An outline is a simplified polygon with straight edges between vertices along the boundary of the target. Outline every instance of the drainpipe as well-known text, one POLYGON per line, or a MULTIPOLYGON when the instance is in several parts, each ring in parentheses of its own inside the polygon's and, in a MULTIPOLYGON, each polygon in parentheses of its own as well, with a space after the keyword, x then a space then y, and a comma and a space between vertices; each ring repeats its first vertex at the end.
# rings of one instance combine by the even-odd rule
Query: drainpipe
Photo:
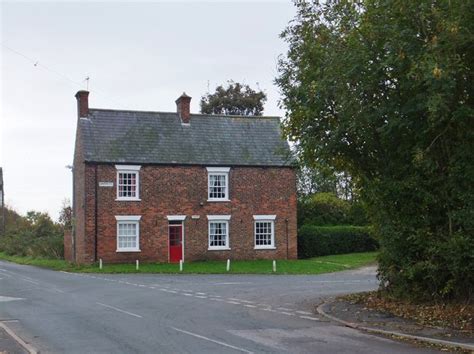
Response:
POLYGON ((95 194, 94 198, 95 204, 95 211, 94 218, 95 224, 94 228, 95 232, 94 239, 94 262, 97 262, 98 256, 97 248, 98 242, 98 219, 97 221, 98 213, 98 182, 97 163, 95 166, 95 180, 94 178, 95 186, 95 194))
POLYGON ((72 198, 72 212, 71 227, 72 249, 72 259, 75 264, 77 258, 76 255, 76 209, 75 186, 76 180, 74 167, 72 166, 71 168, 73 185, 72 198))
POLYGON ((71 239, 72 245, 71 250, 72 256, 72 260, 75 264, 76 260, 76 208, 75 210, 76 203, 75 199, 76 199, 75 195, 76 191, 75 178, 75 170, 74 165, 66 165, 68 166, 64 166, 71 171, 72 177, 72 202, 71 209, 72 207, 71 224, 71 230, 70 228, 71 235, 71 239))
POLYGON ((287 252, 286 259, 289 259, 289 243, 288 226, 288 222, 289 222, 287 218, 285 219, 286 229, 286 244, 287 252))

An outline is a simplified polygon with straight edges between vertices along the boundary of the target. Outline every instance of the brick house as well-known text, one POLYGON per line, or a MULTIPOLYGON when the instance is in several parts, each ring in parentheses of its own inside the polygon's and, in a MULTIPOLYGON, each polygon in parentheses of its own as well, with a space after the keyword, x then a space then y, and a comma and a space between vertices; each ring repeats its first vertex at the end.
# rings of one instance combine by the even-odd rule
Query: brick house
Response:
POLYGON ((73 171, 73 230, 64 234, 65 259, 81 263, 89 263, 102 259, 106 262, 127 262, 137 260, 155 262, 170 262, 218 259, 293 259, 297 257, 296 186, 296 174, 287 142, 281 137, 278 117, 250 117, 190 114, 191 97, 184 94, 176 100, 177 112, 132 111, 89 108, 87 90, 76 93, 78 112, 73 171))

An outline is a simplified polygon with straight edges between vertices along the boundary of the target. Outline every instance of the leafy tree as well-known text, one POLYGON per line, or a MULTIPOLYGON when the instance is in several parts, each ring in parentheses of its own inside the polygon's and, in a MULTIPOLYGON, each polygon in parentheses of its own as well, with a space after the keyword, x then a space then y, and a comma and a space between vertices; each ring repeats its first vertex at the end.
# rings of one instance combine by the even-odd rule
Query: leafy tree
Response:
POLYGON ((63 202, 59 217, 59 223, 63 228, 64 229, 70 229, 72 226, 72 210, 71 203, 69 199, 64 199, 63 202))
POLYGON ((0 251, 12 255, 53 258, 63 258, 63 235, 62 226, 54 222, 47 213, 33 211, 29 211, 26 216, 21 216, 10 208, 7 208, 7 225, 6 234, 0 238, 0 251))
POLYGON ((228 81, 227 86, 225 87, 221 85, 217 86, 214 93, 209 93, 202 97, 200 102, 201 108, 201 113, 206 114, 237 115, 247 115, 259 116, 263 114, 264 104, 267 98, 265 93, 262 91, 257 91, 253 89, 248 85, 237 83, 239 82, 228 81))
POLYGON ((379 261, 379 276, 385 289, 396 295, 422 299, 463 299, 472 302, 474 291, 474 116, 473 68, 474 48, 474 2, 458 0, 426 0, 414 1, 380 0, 325 2, 296 0, 297 16, 281 35, 289 44, 288 54, 279 61, 279 76, 276 81, 283 94, 282 105, 288 111, 283 130, 309 161, 321 161, 340 171, 347 171, 356 180, 380 239, 382 249, 379 261))

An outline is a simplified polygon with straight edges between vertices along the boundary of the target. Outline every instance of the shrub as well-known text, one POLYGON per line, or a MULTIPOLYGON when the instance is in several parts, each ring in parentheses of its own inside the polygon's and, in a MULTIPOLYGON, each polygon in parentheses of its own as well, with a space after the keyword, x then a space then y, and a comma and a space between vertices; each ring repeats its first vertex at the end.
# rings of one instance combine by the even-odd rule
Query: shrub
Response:
POLYGON ((300 201, 298 205, 298 219, 299 225, 309 224, 320 225, 367 225, 367 220, 364 208, 360 202, 352 202, 338 198, 334 193, 316 193, 300 201))
POLYGON ((63 258, 64 253, 63 246, 63 231, 61 226, 53 222, 47 214, 41 213, 29 212, 26 218, 20 217, 15 224, 10 224, 6 234, 0 238, 0 251, 4 252, 8 255, 27 256, 45 258, 54 258, 58 259, 63 258))
POLYGON ((378 242, 371 236, 369 227, 351 226, 319 226, 307 224, 300 228, 298 234, 298 252, 299 258, 307 258, 326 255, 373 251, 378 248, 378 242))

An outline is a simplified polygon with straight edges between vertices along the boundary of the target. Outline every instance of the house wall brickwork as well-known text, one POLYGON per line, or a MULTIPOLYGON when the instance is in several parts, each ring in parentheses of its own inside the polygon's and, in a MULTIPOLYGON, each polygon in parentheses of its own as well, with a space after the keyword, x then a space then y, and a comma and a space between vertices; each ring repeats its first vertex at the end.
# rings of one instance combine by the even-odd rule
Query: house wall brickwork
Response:
POLYGON ((207 202, 208 173, 205 166, 174 166, 142 165, 140 171, 140 201, 116 201, 116 170, 115 165, 85 163, 75 160, 75 206, 76 260, 80 263, 89 263, 95 260, 95 253, 106 262, 130 262, 134 260, 160 262, 168 262, 168 215, 187 215, 184 224, 184 261, 219 259, 293 259, 297 257, 296 185, 295 169, 287 167, 231 167, 229 174, 230 202, 207 202), (140 226, 140 252, 117 252, 117 228, 116 215, 141 215, 140 226), (220 251, 208 250, 208 222, 207 215, 232 215, 229 224, 230 250, 220 251), (253 215, 276 215, 275 226, 275 250, 254 250, 254 222, 253 215), (113 187, 100 187, 98 182, 113 182, 113 187), (95 250, 95 237, 97 233, 97 250, 95 250), (193 214, 200 219, 192 219, 193 214))

